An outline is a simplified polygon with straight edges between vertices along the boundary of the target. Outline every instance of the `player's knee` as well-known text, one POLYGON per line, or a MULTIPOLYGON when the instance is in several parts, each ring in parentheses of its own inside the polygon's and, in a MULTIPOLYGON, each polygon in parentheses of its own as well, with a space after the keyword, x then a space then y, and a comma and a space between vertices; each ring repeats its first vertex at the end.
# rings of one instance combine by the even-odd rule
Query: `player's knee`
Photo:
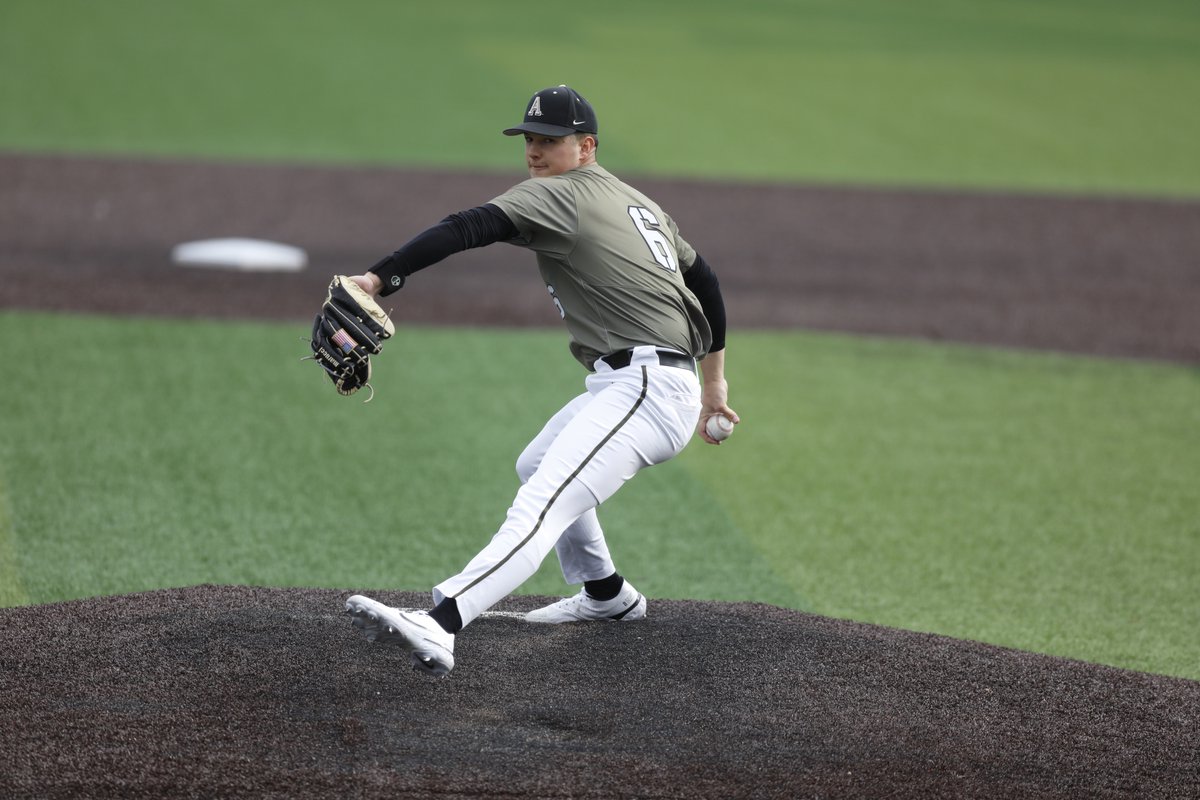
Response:
POLYGON ((539 465, 541 453, 532 453, 530 449, 526 449, 518 458, 515 465, 517 474, 522 484, 526 483, 536 471, 539 465))

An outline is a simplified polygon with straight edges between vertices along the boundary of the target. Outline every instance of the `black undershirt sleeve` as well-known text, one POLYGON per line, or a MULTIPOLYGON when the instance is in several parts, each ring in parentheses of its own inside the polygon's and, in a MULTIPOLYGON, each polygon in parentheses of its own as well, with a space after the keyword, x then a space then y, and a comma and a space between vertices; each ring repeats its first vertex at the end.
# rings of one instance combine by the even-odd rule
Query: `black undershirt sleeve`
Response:
POLYGON ((517 228, 503 211, 493 204, 488 204, 451 214, 440 222, 417 235, 395 252, 377 262, 369 271, 378 275, 384 283, 379 295, 386 296, 401 288, 408 276, 455 253, 511 239, 519 235, 517 228))
POLYGON ((727 321, 724 303, 718 279, 715 273, 697 252, 695 261, 683 274, 684 285, 697 297, 711 329, 713 340, 708 352, 717 352, 725 348, 726 330, 727 321))

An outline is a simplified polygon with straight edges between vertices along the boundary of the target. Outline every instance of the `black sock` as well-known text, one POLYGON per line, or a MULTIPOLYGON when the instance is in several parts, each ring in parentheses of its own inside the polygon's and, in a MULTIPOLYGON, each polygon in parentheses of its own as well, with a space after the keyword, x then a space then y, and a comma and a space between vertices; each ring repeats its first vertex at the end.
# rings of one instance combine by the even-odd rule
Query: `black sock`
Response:
POLYGON ((447 633, 456 634, 464 627, 455 598, 445 598, 428 613, 447 633))
POLYGON ((584 582, 584 589, 588 596, 599 601, 613 600, 620 592, 624 584, 624 578, 618 573, 614 572, 611 576, 598 580, 584 582))

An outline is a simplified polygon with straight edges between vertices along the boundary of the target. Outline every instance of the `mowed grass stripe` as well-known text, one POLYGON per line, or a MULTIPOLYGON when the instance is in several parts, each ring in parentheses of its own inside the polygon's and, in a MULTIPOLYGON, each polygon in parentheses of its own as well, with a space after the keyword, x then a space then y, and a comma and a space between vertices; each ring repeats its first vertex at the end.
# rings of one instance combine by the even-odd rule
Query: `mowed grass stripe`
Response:
POLYGON ((498 131, 516 120, 533 89, 566 82, 583 91, 600 111, 603 162, 620 173, 762 180, 1200 195, 1200 159, 1194 144, 1200 125, 1200 104, 1182 101, 1200 95, 1200 4, 1162 0, 1117 5, 1068 0, 1052 3, 972 3, 810 0, 782 3, 697 1, 686 5, 611 2, 600 17, 584 6, 548 15, 479 0, 447 4, 356 3, 352 14, 330 3, 214 0, 200 4, 129 0, 98 3, 7 0, 0 35, 0 149, 511 170, 519 152, 498 131))

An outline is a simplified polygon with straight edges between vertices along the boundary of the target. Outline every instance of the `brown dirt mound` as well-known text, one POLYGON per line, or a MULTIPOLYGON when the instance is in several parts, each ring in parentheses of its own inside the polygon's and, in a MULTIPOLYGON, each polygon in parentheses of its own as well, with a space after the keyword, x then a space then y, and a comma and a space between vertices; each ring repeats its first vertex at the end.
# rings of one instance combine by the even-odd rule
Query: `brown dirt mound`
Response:
MULTIPOLYGON (((1192 798, 1200 796, 1200 684, 921 634, 823 618, 764 605, 653 601, 646 621, 627 624, 530 625, 514 618, 481 618, 458 637, 456 670, 443 680, 416 674, 396 648, 366 643, 341 612, 346 591, 201 586, 0 611, 8 645, 0 661, 1 796, 13 798, 333 797, 950 798, 1192 798)), ((375 596, 398 605, 424 605, 426 596, 382 591, 375 596)), ((547 598, 510 599, 502 608, 528 610, 547 598)))

